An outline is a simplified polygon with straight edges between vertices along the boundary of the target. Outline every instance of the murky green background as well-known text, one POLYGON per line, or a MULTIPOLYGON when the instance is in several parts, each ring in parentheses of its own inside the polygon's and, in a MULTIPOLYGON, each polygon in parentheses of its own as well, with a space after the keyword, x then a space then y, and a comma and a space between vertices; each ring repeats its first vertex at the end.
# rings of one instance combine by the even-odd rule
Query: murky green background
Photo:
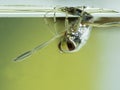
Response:
MULTIPOLYGON (((40 51, 24 61, 16 63, 12 61, 13 58, 26 51, 31 49, 41 43, 48 40, 53 36, 50 32, 50 30, 54 31, 54 27, 51 19, 50 25, 46 25, 43 19, 41 18, 0 18, 0 90, 105 90, 103 89, 110 90, 119 90, 120 86, 119 87, 120 79, 120 44, 120 32, 119 28, 93 28, 93 31, 91 32, 91 36, 87 43, 79 52, 68 54, 64 54, 59 52, 58 48, 58 44, 60 39, 57 39, 46 47, 44 48, 40 51)), ((57 30, 60 31, 64 30, 64 21, 58 20, 57 23, 57 30)))

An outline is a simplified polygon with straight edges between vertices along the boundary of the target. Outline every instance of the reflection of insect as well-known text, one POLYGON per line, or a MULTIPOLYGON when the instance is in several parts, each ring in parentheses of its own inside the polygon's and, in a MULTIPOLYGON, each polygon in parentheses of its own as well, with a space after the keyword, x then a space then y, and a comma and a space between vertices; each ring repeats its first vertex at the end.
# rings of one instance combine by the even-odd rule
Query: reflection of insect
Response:
MULTIPOLYGON (((60 33, 58 34, 56 33, 54 37, 50 40, 46 42, 39 45, 31 50, 24 53, 14 59, 14 61, 20 61, 30 56, 37 51, 46 46, 51 42, 55 40, 56 38, 61 37, 61 39, 58 45, 58 49, 59 48, 61 52, 69 53, 78 51, 81 47, 85 44, 89 37, 91 29, 92 26, 97 27, 101 27, 116 26, 120 26, 120 14, 118 12, 111 10, 107 9, 91 8, 83 6, 79 7, 63 7, 51 9, 38 9, 40 8, 33 10, 34 9, 30 10, 24 9, 11 10, 12 11, 14 11, 18 13, 22 12, 26 13, 27 12, 45 12, 47 13, 43 16, 46 17, 46 14, 50 13, 54 13, 54 22, 56 22, 57 15, 55 14, 59 13, 61 14, 65 13, 65 25, 66 31, 65 29, 64 34, 60 33), (70 21, 70 16, 73 16, 74 18, 73 17, 70 21)), ((5 10, 0 10, 0 12, 3 11, 5 10)), ((8 11, 10 12, 10 10, 8 10, 7 13, 8 11)), ((46 18, 45 20, 47 21, 46 18)))

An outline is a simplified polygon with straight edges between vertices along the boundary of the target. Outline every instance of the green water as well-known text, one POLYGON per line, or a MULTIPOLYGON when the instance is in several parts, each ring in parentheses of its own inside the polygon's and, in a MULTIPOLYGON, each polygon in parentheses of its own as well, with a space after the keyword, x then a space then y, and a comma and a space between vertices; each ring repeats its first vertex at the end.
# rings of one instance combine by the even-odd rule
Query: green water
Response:
MULTIPOLYGON (((59 39, 57 39, 46 47, 40 51, 24 61, 20 62, 17 63, 12 61, 13 58, 26 51, 31 49, 41 43, 48 40, 53 36, 50 31, 50 30, 54 31, 54 26, 51 19, 50 21, 51 21, 50 25, 46 25, 43 19, 41 18, 0 18, 0 90, 102 90, 102 83, 108 80, 104 80, 104 76, 109 75, 109 73, 104 75, 105 69, 106 71, 106 65, 108 68, 108 64, 112 63, 112 61, 116 55, 117 54, 119 60, 120 58, 119 53, 120 48, 119 47, 120 43, 116 40, 120 38, 120 31, 115 29, 107 28, 105 28, 109 30, 105 30, 102 28, 99 29, 93 28, 93 31, 91 32, 91 36, 87 43, 80 51, 75 53, 67 54, 60 53, 58 47, 59 39)), ((57 23, 57 30, 60 31, 64 30, 64 21, 58 20, 57 23)))

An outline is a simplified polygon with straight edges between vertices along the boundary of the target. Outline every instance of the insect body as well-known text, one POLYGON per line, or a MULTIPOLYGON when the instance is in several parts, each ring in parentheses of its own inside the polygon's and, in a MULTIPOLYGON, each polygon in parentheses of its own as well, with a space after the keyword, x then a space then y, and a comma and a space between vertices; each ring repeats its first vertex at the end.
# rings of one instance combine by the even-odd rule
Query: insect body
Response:
POLYGON ((84 10, 85 7, 83 5, 83 10, 77 8, 71 7, 67 8, 69 7, 64 7, 63 11, 64 11, 68 13, 74 15, 78 15, 79 17, 71 22, 68 27, 68 30, 66 30, 65 34, 61 40, 59 44, 59 48, 62 52, 69 53, 78 51, 86 42, 87 41, 90 34, 91 29, 90 29, 91 27, 87 25, 83 24, 86 22, 89 22, 93 17, 93 16, 86 12, 84 10))
POLYGON ((17 12, 16 16, 17 15, 20 13, 21 16, 21 12, 23 12, 28 15, 30 14, 27 14, 32 12, 32 14, 37 13, 45 12, 43 16, 40 16, 45 18, 48 16, 45 14, 53 13, 55 25, 56 23, 56 18, 58 18, 59 17, 55 14, 58 13, 63 15, 64 12, 65 16, 65 25, 66 31, 65 29, 64 34, 61 33, 57 34, 59 33, 54 34, 54 37, 52 39, 37 46, 31 50, 28 51, 22 54, 15 58, 14 57, 14 61, 20 61, 25 59, 25 58, 30 56, 36 52, 40 50, 44 47, 46 46, 57 38, 59 37, 61 38, 59 43, 58 46, 58 47, 61 52, 68 53, 75 52, 77 51, 84 46, 88 39, 91 31, 91 28, 92 26, 97 27, 103 27, 116 26, 120 26, 120 16, 119 12, 117 12, 113 10, 106 9, 92 8, 87 7, 83 6, 81 8, 81 6, 79 7, 63 7, 51 9, 40 9, 40 7, 35 7, 35 8, 31 10, 31 7, 29 10, 26 6, 25 10, 24 8, 20 9, 21 8, 13 9, 12 7, 12 10, 8 9, 9 10, 4 9, 0 9, 0 13, 3 12, 5 13, 6 11, 10 13, 11 12, 17 12), (72 16, 74 17, 71 21, 70 18, 68 18, 72 16))
POLYGON ((59 44, 59 49, 63 52, 68 53, 75 52, 79 50, 81 49, 79 48, 83 48, 82 47, 87 41, 89 37, 91 29, 91 27, 85 25, 81 25, 80 23, 79 29, 75 32, 71 32, 73 33, 66 32, 65 34, 61 40, 59 44))

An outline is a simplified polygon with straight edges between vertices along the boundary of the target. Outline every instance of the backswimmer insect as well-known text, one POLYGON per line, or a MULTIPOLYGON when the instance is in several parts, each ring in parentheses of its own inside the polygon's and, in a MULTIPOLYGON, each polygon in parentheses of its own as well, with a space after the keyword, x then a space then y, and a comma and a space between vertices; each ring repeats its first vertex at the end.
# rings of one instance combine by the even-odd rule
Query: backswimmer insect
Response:
MULTIPOLYGON (((12 10, 8 9, 10 10, 1 9, 0 12, 7 11, 7 12, 14 11, 19 13, 24 11, 25 12, 47 12, 44 14, 44 18, 46 18, 46 14, 51 13, 51 12, 54 13, 54 16, 53 16, 55 24, 56 24, 56 18, 57 20, 56 13, 60 13, 65 14, 65 29, 64 34, 62 33, 55 33, 54 37, 48 41, 41 44, 31 50, 24 53, 15 58, 14 57, 14 61, 21 61, 30 56, 36 52, 40 50, 44 47, 46 46, 57 38, 59 37, 61 38, 59 43, 58 46, 59 50, 64 53, 70 53, 78 51, 85 45, 90 35, 90 34, 92 27, 105 27, 116 26, 120 26, 120 13, 116 11, 108 9, 92 8, 84 6, 80 6, 76 7, 60 7, 52 9, 39 9, 41 8, 33 9, 29 9, 29 10, 25 8, 13 10, 12 8, 12 10), (69 17, 70 15, 74 17, 75 18, 70 21, 69 22, 69 17)), ((46 19, 44 20, 48 23, 46 19)))

